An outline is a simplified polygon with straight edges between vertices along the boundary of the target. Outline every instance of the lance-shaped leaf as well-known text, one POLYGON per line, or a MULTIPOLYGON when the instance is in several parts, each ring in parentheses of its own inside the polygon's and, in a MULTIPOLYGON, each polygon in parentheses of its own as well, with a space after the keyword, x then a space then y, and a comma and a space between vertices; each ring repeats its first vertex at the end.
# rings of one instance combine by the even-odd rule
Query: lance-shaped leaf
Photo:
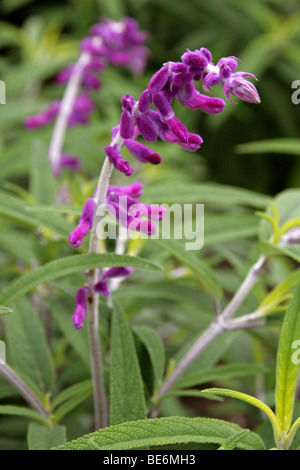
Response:
POLYGON ((136 257, 126 255, 106 254, 84 254, 80 255, 74 255, 56 260, 50 262, 36 269, 29 272, 10 284, 0 295, 0 303, 5 305, 9 304, 19 297, 30 291, 39 285, 57 278, 78 272, 82 272, 98 268, 122 266, 128 266, 145 269, 156 270, 160 270, 159 266, 149 261, 136 257))
POLYGON ((276 414, 281 430, 287 432, 290 427, 292 419, 296 388, 299 374, 300 362, 297 353, 297 347, 299 352, 300 342, 300 285, 296 291, 290 304, 285 316, 281 332, 277 356, 276 379, 276 390, 275 394, 276 414))
POLYGON ((126 421, 142 419, 146 417, 146 408, 144 394, 143 384, 137 356, 131 331, 122 311, 116 303, 112 315, 111 338, 110 367, 110 422, 112 425, 121 423, 126 421))
MULTIPOLYGON (((151 419, 125 423, 106 428, 85 436, 59 447, 58 450, 127 450, 138 449, 149 446, 162 446, 172 444, 201 443, 209 443, 223 445, 231 437, 235 436, 243 430, 238 425, 217 419, 203 418, 168 417, 166 418, 151 419)), ((250 431, 242 436, 237 443, 237 447, 246 450, 264 450, 264 445, 260 437, 256 434, 250 431)))

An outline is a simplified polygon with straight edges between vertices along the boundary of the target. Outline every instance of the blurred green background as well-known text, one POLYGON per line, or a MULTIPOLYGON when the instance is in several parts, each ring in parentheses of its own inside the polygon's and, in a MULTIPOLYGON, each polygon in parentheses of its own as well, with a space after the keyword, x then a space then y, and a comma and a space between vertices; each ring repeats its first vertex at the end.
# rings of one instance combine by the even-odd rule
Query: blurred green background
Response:
MULTIPOLYGON (((54 76, 62 67, 77 57, 78 43, 100 16, 105 15, 118 20, 125 15, 134 17, 150 35, 148 44, 151 54, 145 77, 131 78, 128 72, 108 69, 103 78, 103 88, 94 95, 99 105, 91 128, 69 133, 67 142, 68 150, 75 149, 84 158, 87 175, 97 175, 101 158, 101 146, 108 143, 110 126, 118 124, 120 109, 120 97, 126 93, 133 93, 137 99, 153 72, 168 60, 179 60, 184 50, 206 47, 212 51, 216 63, 221 56, 234 55, 241 59, 239 70, 254 73, 258 78, 257 86, 263 102, 258 106, 241 102, 237 105, 228 103, 224 112, 219 116, 208 116, 198 111, 191 111, 178 106, 177 113, 190 130, 201 134, 204 140, 203 148, 194 155, 171 146, 159 148, 165 158, 161 171, 189 181, 213 181, 248 188, 272 195, 288 187, 297 187, 300 180, 299 107, 291 103, 292 82, 300 78, 300 13, 298 0, 252 0, 248 2, 237 0, 79 0, 58 1, 0 0, 0 79, 5 81, 7 88, 7 104, 0 107, 0 178, 15 182, 25 177, 33 137, 40 136, 46 144, 50 137, 51 129, 44 129, 29 133, 23 129, 22 122, 25 116, 40 110, 54 98, 61 97, 64 89, 53 85, 54 76), (259 145, 253 153, 250 146, 239 147, 240 143, 278 139, 265 152, 259 145)), ((222 91, 216 86, 216 94, 222 97, 222 91)), ((162 174, 155 173, 155 178, 162 174)))

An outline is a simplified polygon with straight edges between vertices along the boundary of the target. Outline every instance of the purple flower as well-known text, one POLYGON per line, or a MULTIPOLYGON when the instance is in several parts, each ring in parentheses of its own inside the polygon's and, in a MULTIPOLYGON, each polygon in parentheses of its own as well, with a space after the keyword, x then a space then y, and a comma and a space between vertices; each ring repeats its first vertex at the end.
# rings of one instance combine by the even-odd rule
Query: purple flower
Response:
MULTIPOLYGON (((82 93, 78 95, 75 101, 73 109, 70 115, 68 125, 71 127, 77 124, 88 124, 90 114, 93 112, 95 106, 93 101, 92 101, 87 93, 82 93)), ((27 128, 32 129, 50 124, 57 116, 59 114, 61 106, 61 101, 56 100, 44 111, 32 116, 25 119, 24 123, 27 128)))
POLYGON ((170 74, 169 70, 167 66, 163 66, 159 71, 154 74, 150 81, 148 86, 148 90, 152 93, 157 93, 161 91, 163 89, 167 82, 170 74))
POLYGON ((86 289, 82 286, 77 292, 76 296, 75 311, 72 317, 72 320, 74 325, 76 329, 80 329, 83 327, 83 323, 87 312, 87 300, 86 289))
POLYGON ((260 103, 260 98, 256 88, 252 83, 245 79, 247 77, 258 79, 252 74, 243 72, 239 72, 231 74, 228 74, 229 67, 224 64, 221 68, 220 73, 223 80, 222 86, 224 93, 226 97, 229 101, 234 103, 230 97, 230 93, 235 96, 244 101, 252 103, 260 103))
POLYGON ((60 165, 61 167, 66 168, 67 168, 72 171, 76 171, 80 170, 81 166, 81 161, 79 157, 70 155, 64 153, 61 158, 60 165))
POLYGON ((155 153, 150 149, 141 143, 131 139, 128 139, 125 141, 125 145, 133 156, 138 160, 143 163, 150 163, 154 165, 160 164, 161 160, 161 156, 156 153, 155 153))
POLYGON ((69 241, 75 248, 81 245, 84 237, 87 236, 93 225, 94 214, 95 210, 95 204, 93 199, 89 198, 84 204, 82 214, 79 220, 79 223, 75 229, 69 235, 69 241))
POLYGON ((154 206, 143 203, 135 199, 142 194, 142 183, 135 183, 134 185, 122 187, 116 186, 109 186, 107 194, 107 209, 119 222, 123 226, 132 230, 138 231, 151 236, 156 230, 156 226, 151 220, 160 220, 165 216, 166 210, 163 206, 157 205, 154 206))
POLYGON ((144 71, 147 58, 149 54, 147 49, 144 45, 149 36, 144 32, 139 30, 137 22, 131 18, 126 17, 121 21, 117 22, 106 18, 99 23, 93 26, 90 30, 91 37, 89 41, 85 41, 82 45, 85 49, 94 54, 104 54, 107 62, 113 65, 121 65, 127 67, 136 74, 140 74, 144 71), (101 39, 101 46, 96 43, 96 47, 92 39, 101 39))
POLYGON ((76 98, 72 112, 69 119, 68 125, 71 127, 77 124, 87 124, 89 121, 90 114, 94 111, 95 105, 87 93, 83 93, 79 94, 76 98))
POLYGON ((177 95, 177 99, 185 106, 193 110, 200 109, 205 112, 211 114, 218 114, 223 110, 225 106, 225 102, 220 98, 207 96, 200 93, 195 89, 193 82, 181 88, 177 95))
POLYGON ((189 67, 190 72, 193 74, 198 74, 203 72, 209 61, 208 60, 207 55, 200 50, 196 50, 194 51, 186 50, 188 51, 184 53, 181 58, 182 62, 189 67))
POLYGON ((45 111, 43 111, 35 115, 26 118, 24 122, 25 126, 29 129, 34 129, 38 127, 44 126, 49 124, 55 119, 58 114, 60 110, 60 106, 61 102, 58 100, 56 100, 48 106, 45 111))
POLYGON ((120 151, 118 150, 117 145, 113 146, 109 145, 105 147, 106 154, 109 160, 113 165, 116 169, 123 173, 127 176, 131 176, 132 172, 134 171, 130 168, 129 163, 124 160, 122 155, 120 151))
POLYGON ((287 244, 299 244, 300 242, 300 228, 299 226, 295 226, 286 232, 282 237, 282 241, 287 244))
POLYGON ((137 198, 141 196, 143 192, 143 184, 138 182, 137 182, 130 185, 121 187, 119 186, 108 185, 108 194, 114 193, 115 194, 119 194, 131 196, 133 198, 137 198))
POLYGON ((136 122, 138 130, 145 140, 149 142, 153 142, 156 141, 158 135, 156 130, 151 120, 149 120, 148 113, 144 115, 137 115, 136 118, 136 122))
POLYGON ((111 294, 106 279, 116 278, 121 277, 125 277, 129 276, 132 272, 132 269, 128 267, 113 267, 104 272, 104 273, 100 279, 94 286, 94 291, 105 297, 109 297, 111 294))

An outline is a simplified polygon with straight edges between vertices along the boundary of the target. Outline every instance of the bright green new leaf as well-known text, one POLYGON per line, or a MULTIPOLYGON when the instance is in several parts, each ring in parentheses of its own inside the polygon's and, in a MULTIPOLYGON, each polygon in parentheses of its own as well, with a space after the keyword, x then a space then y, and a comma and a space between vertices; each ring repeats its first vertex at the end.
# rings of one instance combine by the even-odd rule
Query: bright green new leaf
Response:
POLYGON ((13 312, 14 311, 10 309, 1 305, 0 306, 0 315, 6 315, 13 312))
POLYGON ((225 389, 219 388, 213 388, 209 389, 205 389, 201 391, 208 394, 223 396, 226 396, 238 399, 250 404, 256 407, 265 413, 269 418, 274 430, 275 436, 280 436, 280 431, 279 427, 278 422, 275 415, 271 409, 265 404, 261 401, 247 394, 232 390, 225 389))
POLYGON ((299 356, 300 342, 300 285, 299 285, 287 310, 282 327, 277 355, 276 374, 276 390, 275 394, 276 414, 281 430, 287 432, 290 427, 292 419, 296 388, 299 374, 300 364, 299 356))

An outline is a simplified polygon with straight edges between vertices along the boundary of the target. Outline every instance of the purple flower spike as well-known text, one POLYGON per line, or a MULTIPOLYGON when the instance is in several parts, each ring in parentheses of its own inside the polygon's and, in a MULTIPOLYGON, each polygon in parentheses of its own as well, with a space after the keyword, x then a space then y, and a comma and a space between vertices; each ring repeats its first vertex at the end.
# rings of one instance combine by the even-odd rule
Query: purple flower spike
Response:
POLYGON ((133 156, 138 160, 143 163, 150 163, 154 165, 159 164, 161 161, 161 156, 153 152, 152 150, 145 146, 141 143, 134 140, 128 139, 129 140, 125 141, 125 145, 133 156))
POLYGON ((133 172, 134 171, 130 168, 129 163, 124 160, 122 155, 118 149, 114 146, 109 145, 105 147, 106 154, 110 161, 116 169, 123 173, 127 176, 131 176, 133 172))
POLYGON ((83 287, 77 291, 76 298, 76 306, 75 311, 72 317, 72 320, 74 325, 76 329, 80 329, 83 327, 83 323, 87 312, 87 302, 86 289, 83 287))
POLYGON ((69 235, 69 241, 75 248, 81 245, 84 237, 88 235, 89 232, 93 225, 94 214, 95 210, 95 204, 93 199, 89 198, 84 204, 82 214, 79 220, 78 226, 69 235))
POLYGON ((103 279, 101 278, 94 286, 94 291, 101 295, 105 297, 109 297, 111 294, 110 290, 109 290, 107 282, 103 279))
POLYGON ((148 86, 148 90, 152 93, 156 93, 161 91, 164 87, 166 84, 169 77, 169 70, 167 66, 163 66, 159 71, 154 74, 150 81, 148 86))

